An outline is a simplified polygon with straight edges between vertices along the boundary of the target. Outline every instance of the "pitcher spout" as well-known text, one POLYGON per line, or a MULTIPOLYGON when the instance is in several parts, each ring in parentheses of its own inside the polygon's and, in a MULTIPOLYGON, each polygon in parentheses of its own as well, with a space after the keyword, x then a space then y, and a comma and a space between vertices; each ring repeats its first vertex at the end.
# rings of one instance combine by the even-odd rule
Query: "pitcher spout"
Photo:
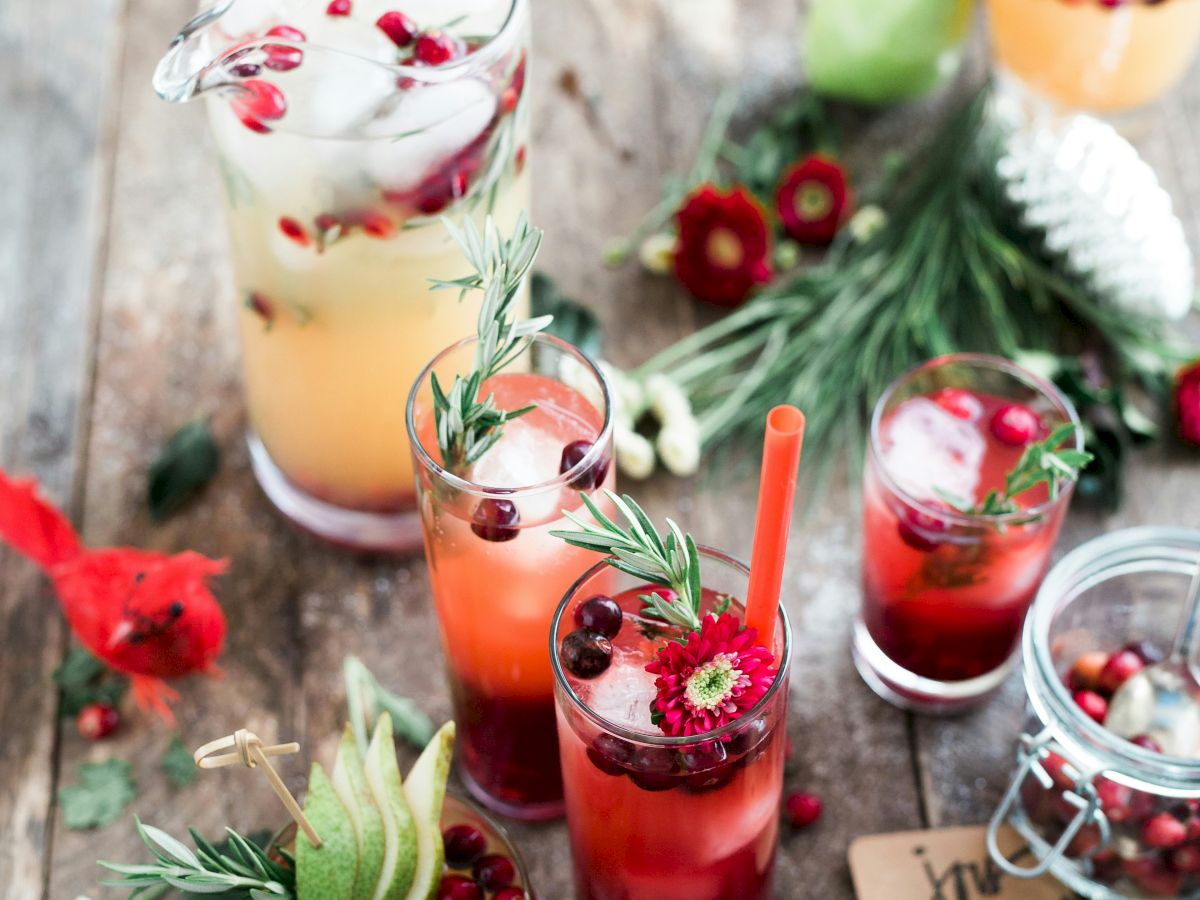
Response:
POLYGON ((236 0, 218 0, 214 5, 201 12, 186 24, 172 41, 166 53, 156 67, 152 81, 153 87, 158 96, 169 102, 180 103, 190 100, 201 91, 203 76, 216 60, 213 49, 205 40, 206 35, 215 22, 229 10, 236 0))

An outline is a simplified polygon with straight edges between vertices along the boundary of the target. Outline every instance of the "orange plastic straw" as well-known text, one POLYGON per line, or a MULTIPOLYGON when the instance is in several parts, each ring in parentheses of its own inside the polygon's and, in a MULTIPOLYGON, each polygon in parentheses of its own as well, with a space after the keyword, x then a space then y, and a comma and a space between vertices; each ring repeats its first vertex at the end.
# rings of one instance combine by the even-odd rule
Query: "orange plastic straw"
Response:
POLYGON ((760 645, 772 649, 783 574, 805 427, 805 416, 797 407, 782 404, 772 409, 767 417, 759 494, 746 603, 745 625, 757 628, 760 645))

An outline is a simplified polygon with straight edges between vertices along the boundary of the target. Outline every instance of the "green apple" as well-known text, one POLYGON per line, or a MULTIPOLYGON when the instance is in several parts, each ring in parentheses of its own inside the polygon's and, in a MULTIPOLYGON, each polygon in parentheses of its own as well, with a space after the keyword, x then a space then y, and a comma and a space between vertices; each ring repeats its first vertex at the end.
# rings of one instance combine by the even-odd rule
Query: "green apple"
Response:
POLYGON ((382 815, 369 788, 353 729, 348 723, 345 728, 331 775, 332 786, 348 812, 357 842, 358 870, 353 900, 372 900, 383 867, 385 852, 385 831, 382 815))
POLYGON ((358 854, 358 845, 349 813, 338 796, 326 773, 319 764, 314 763, 311 768, 304 812, 322 841, 321 847, 314 847, 302 831, 296 838, 296 882, 298 895, 304 897, 350 898, 356 896, 355 890, 358 854))
POLYGON ((455 734, 455 724, 449 721, 435 734, 413 766, 404 782, 404 789, 416 828, 418 851, 415 878, 405 900, 431 900, 436 897, 443 870, 444 852, 440 823, 447 782, 451 766, 455 734))
POLYGON ((368 788, 381 815, 384 833, 384 853, 378 879, 370 900, 401 900, 410 895, 419 858, 419 838, 409 806, 398 767, 390 715, 385 712, 380 714, 366 754, 364 769, 368 788))

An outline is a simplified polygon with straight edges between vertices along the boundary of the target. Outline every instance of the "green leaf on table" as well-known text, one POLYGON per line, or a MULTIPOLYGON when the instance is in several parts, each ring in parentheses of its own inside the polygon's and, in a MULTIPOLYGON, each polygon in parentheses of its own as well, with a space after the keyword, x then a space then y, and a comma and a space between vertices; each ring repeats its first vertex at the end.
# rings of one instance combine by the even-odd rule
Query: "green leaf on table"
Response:
POLYGON ((184 425, 171 436, 148 472, 147 503, 152 516, 157 521, 164 520, 204 487, 215 475, 219 466, 219 453, 206 420, 195 420, 184 425))
POLYGON ((602 333, 599 321, 594 312, 572 299, 565 296, 551 277, 541 272, 534 272, 531 281, 531 313, 535 318, 546 315, 554 316, 553 321, 545 331, 573 345, 592 359, 598 359, 602 349, 602 333))
POLYGON ((170 782, 177 788, 185 788, 194 781, 198 770, 192 755, 184 745, 179 734, 174 734, 161 761, 162 770, 170 782))
POLYGON ((71 645, 62 663, 54 672, 52 676, 61 693, 60 713, 64 716, 75 716, 85 707, 96 702, 116 707, 128 688, 128 680, 112 672, 88 651, 77 645, 71 645))
POLYGON ((136 786, 132 778, 130 763, 121 760, 111 759, 100 763, 82 763, 79 768, 79 784, 58 788, 58 798, 65 826, 72 829, 88 829, 106 826, 116 820, 124 808, 136 797, 136 786))

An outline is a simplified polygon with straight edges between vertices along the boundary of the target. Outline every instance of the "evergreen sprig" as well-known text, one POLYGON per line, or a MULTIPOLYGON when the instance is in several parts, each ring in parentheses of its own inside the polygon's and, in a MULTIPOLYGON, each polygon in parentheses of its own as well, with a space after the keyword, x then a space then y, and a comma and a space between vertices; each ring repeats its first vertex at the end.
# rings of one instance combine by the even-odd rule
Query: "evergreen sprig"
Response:
POLYGON ((942 498, 961 513, 974 516, 999 516, 1019 513, 1021 508, 1014 498, 1040 484, 1047 484, 1050 501, 1056 499, 1065 485, 1077 481, 1082 470, 1093 458, 1092 453, 1061 446, 1073 437, 1076 429, 1073 423, 1063 423, 1055 428, 1043 441, 1033 443, 1028 446, 1012 470, 1006 474, 1004 491, 992 489, 977 505, 944 491, 938 491, 942 498))
POLYGON ((227 828, 228 852, 222 852, 192 829, 188 829, 197 848, 194 853, 185 844, 159 829, 136 820, 137 833, 156 858, 153 864, 124 864, 101 861, 99 865, 124 877, 101 881, 104 885, 131 889, 130 898, 158 896, 166 889, 173 888, 186 892, 248 898, 252 900, 288 900, 297 897, 294 868, 270 859, 265 850, 232 829, 227 828))
POLYGON ((507 412, 498 408, 492 394, 480 399, 481 385, 518 357, 531 337, 551 323, 550 315, 528 320, 514 320, 511 309, 532 266, 541 242, 543 231, 532 226, 523 212, 510 238, 503 238, 489 215, 481 232, 468 217, 461 229, 448 219, 442 220, 475 272, 456 280, 433 280, 434 290, 459 289, 461 301, 471 291, 482 291, 484 295, 477 323, 477 339, 472 369, 466 377, 457 374, 449 391, 444 390, 435 372, 431 377, 437 438, 444 466, 459 474, 476 462, 499 440, 504 424, 534 409, 534 404, 507 412))
POLYGON ((692 631, 699 630, 701 597, 700 558, 694 539, 670 519, 666 520, 669 531, 664 540, 641 508, 628 494, 623 497, 606 490, 605 495, 629 524, 625 529, 606 517, 589 496, 581 492, 580 498, 594 521, 589 521, 565 509, 563 514, 581 530, 577 531, 554 530, 551 534, 573 546, 609 555, 608 564, 634 577, 669 588, 676 594, 672 600, 655 593, 638 595, 645 606, 642 614, 692 631))

